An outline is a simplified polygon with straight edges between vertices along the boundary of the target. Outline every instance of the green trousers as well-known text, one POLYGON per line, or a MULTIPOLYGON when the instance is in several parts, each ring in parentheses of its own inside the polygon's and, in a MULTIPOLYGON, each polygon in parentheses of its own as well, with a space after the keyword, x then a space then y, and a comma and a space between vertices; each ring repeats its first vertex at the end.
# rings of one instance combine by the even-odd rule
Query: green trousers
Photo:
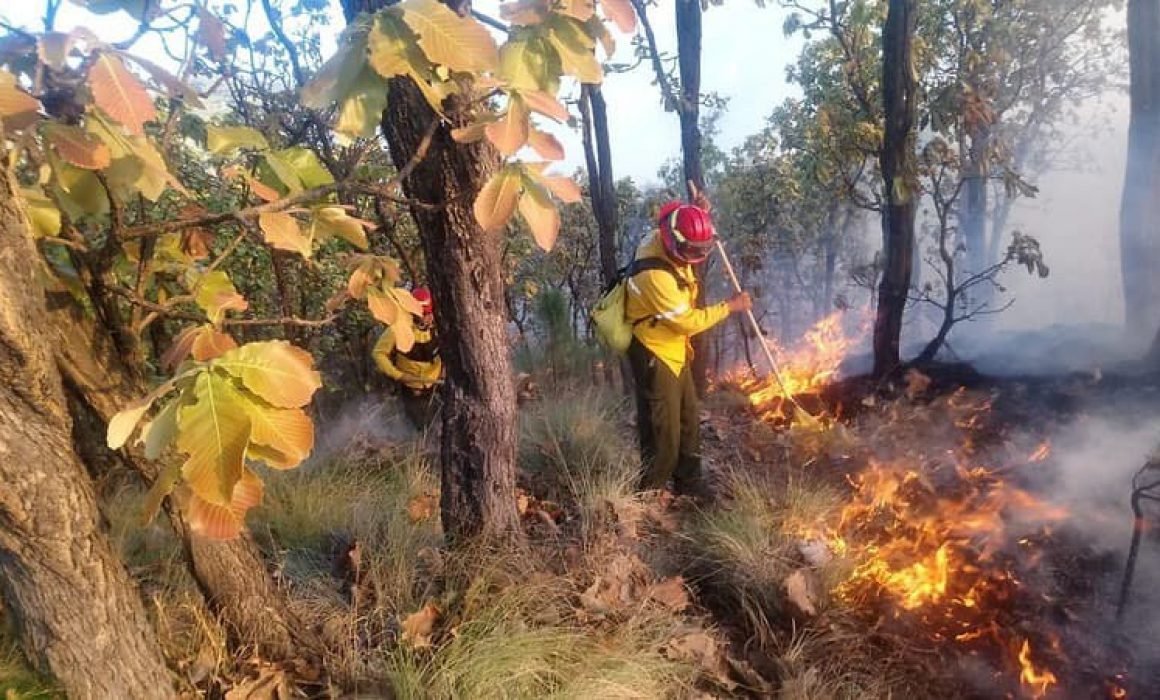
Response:
POLYGON ((673 479, 676 493, 691 493, 701 485, 701 464, 698 401, 689 364, 685 365, 680 375, 676 375, 635 338, 627 351, 634 378, 637 409, 637 419, 642 465, 642 474, 639 485, 642 490, 663 489, 673 479))

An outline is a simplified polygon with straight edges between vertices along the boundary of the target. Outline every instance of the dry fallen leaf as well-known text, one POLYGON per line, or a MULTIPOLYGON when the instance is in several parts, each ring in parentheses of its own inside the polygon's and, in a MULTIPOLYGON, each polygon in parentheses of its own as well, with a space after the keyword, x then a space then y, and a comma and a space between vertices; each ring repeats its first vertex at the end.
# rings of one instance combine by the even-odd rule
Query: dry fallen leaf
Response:
POLYGON ((286 671, 268 664, 259 664, 257 671, 257 677, 243 680, 225 693, 225 700, 290 700, 293 696, 293 686, 286 671))
POLYGON ((401 623, 402 635, 402 642, 416 649, 427 648, 431 647, 431 638, 436 624, 440 616, 440 611, 434 603, 428 602, 418 611, 407 616, 401 623))
POLYGON ((816 587, 811 579, 811 573, 804 569, 798 569, 788 576, 783 583, 789 602, 801 613, 811 617, 817 615, 816 602, 816 587))
POLYGON ((646 594, 646 599, 660 604, 675 612, 680 612, 686 609, 690 603, 688 592, 682 576, 673 576, 650 586, 646 594))
POLYGON ((733 690, 738 684, 730 678, 729 665, 724 653, 715 638, 703 631, 695 631, 674 639, 666 645, 664 650, 667 656, 673 660, 689 662, 698 665, 710 679, 728 690, 733 690))
POLYGON ((930 377, 923 373, 915 369, 911 368, 905 375, 904 379, 906 384, 905 391, 907 398, 912 400, 924 394, 929 388, 932 381, 930 377))
POLYGON ((436 496, 430 493, 426 493, 412 498, 407 505, 407 512, 411 522, 416 523, 430 518, 436 511, 438 504, 438 500, 436 496))

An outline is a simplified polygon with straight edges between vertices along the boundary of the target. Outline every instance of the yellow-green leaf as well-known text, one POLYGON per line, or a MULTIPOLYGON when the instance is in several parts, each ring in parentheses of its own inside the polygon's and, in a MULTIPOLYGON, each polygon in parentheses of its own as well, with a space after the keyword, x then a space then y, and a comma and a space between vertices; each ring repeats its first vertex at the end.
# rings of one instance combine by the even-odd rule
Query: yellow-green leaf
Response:
POLYGON ((62 162, 53 154, 49 153, 49 161, 52 165, 58 187, 55 193, 62 206, 72 219, 80 219, 87 216, 97 216, 107 213, 109 209, 108 197, 102 185, 92 171, 83 170, 62 162))
POLYGON ((455 71, 470 72, 486 72, 495 70, 499 61, 496 43, 486 28, 473 18, 460 16, 438 0, 405 0, 397 6, 403 11, 403 19, 419 37, 419 45, 430 60, 455 71))
POLYGON ((34 235, 38 237, 53 237, 59 234, 61 227, 61 214, 53 202, 38 189, 26 188, 22 190, 22 195, 34 235))
POLYGON ((62 160, 74 166, 88 170, 96 170, 108 167, 111 163, 111 154, 107 145, 99 138, 79 127, 50 122, 43 127, 44 138, 55 150, 62 160))
POLYGON ((175 438, 177 433, 177 411, 181 399, 171 399, 148 424, 142 428, 142 441, 144 445, 144 453, 146 458, 152 460, 158 459, 175 438))
POLYGON ((175 461, 166 465, 150 487, 145 496, 142 503, 139 521, 139 526, 145 527, 157 516, 164 500, 174 489, 181 477, 181 463, 175 461))
MULTIPOLYGON (((606 17, 611 20, 622 33, 630 34, 634 32, 636 28, 636 16, 630 0, 600 0, 602 9, 606 17)), ((577 18, 583 21, 587 18, 577 18)))
POLYGON ((483 187, 476 198, 473 208, 476 219, 485 232, 492 233, 501 231, 515 213, 521 182, 518 172, 506 167, 496 172, 483 187))
POLYGON ((506 42, 500 51, 500 73, 510 88, 524 92, 539 91, 554 94, 558 88, 557 76, 562 68, 559 57, 546 40, 535 38, 520 39, 516 38, 506 42))
POLYGON ((220 270, 215 270, 204 275, 201 279, 195 298, 195 302, 207 315, 213 324, 218 324, 224 318, 225 312, 230 310, 243 311, 248 308, 248 303, 237 291, 226 273, 220 270))
POLYGON ((529 134, 529 114, 526 104, 517 94, 513 94, 509 100, 507 111, 499 121, 485 126, 485 132, 488 138, 497 148, 503 156, 511 156, 521 148, 527 142, 529 134))
POLYGON ((303 185, 301 180, 296 170, 278 155, 273 153, 266 153, 264 156, 264 161, 278 181, 284 184, 290 194, 294 194, 302 191, 303 185))
POLYGON ((259 215, 259 225, 264 234, 265 241, 275 248, 299 253, 304 257, 310 257, 312 250, 311 241, 303 232, 297 220, 293 215, 283 212, 267 212, 259 215))
POLYGON ((383 112, 387 105, 387 82, 370 69, 365 68, 348 93, 340 102, 335 128, 336 132, 348 138, 366 138, 374 136, 380 124, 383 112))
POLYGON ((392 325, 398 322, 401 316, 398 303, 394 297, 377 287, 368 287, 366 291, 368 307, 375 319, 387 325, 392 325))
POLYGON ((539 184, 528 179, 524 179, 524 191, 519 200, 519 212, 528 225, 537 244, 545 251, 551 251, 554 246, 560 227, 560 218, 559 213, 547 191, 539 184))
POLYGON ((213 361, 213 365, 223 369, 241 381, 247 389, 276 407, 285 408, 295 408, 304 406, 310 402, 314 393, 321 385, 320 373, 313 370, 313 361, 309 352, 296 347, 285 341, 266 341, 246 344, 225 354, 213 361))
POLYGON ((153 102, 140 82, 128 71, 119 57, 108 53, 101 53, 93 64, 89 71, 89 86, 92 92, 94 101, 99 108, 133 134, 144 135, 144 123, 155 120, 157 115, 153 102))
POLYGON ((366 55, 368 48, 368 20, 364 16, 357 19, 346 28, 339 37, 337 53, 324 63, 317 73, 302 89, 300 95, 304 106, 313 109, 325 109, 333 103, 345 101, 366 67, 366 55))
POLYGON ((206 129, 207 139, 207 148, 211 153, 219 155, 230 155, 241 148, 249 148, 260 151, 269 150, 269 144, 265 137, 258 131, 252 128, 244 126, 219 126, 207 125, 206 129))
POLYGON ((594 16, 595 12, 595 0, 558 0, 557 5, 557 12, 583 22, 594 16))
POLYGON ((334 183, 334 178, 319 160, 317 155, 311 150, 303 147, 292 147, 277 152, 277 156, 293 168, 305 188, 314 188, 334 183))
POLYGON ((182 468, 182 477, 195 494, 210 503, 227 506, 232 502, 234 487, 242 476, 245 452, 250 440, 251 421, 245 405, 248 401, 232 385, 230 379, 208 369, 198 374, 192 390, 194 399, 178 410, 178 424, 177 447, 188 456, 182 468))
POLYGON ((409 28, 400 20, 395 12, 381 12, 376 15, 375 21, 367 37, 367 45, 368 49, 367 60, 370 66, 381 76, 385 78, 407 75, 413 69, 410 57, 411 38, 409 28))
POLYGON ((575 77, 582 82, 595 84, 602 82, 603 74, 601 66, 595 55, 595 42, 586 32, 581 24, 575 20, 558 15, 550 21, 551 30, 548 36, 552 45, 558 52, 564 73, 575 77))
POLYGON ((315 232, 314 238, 324 239, 336 236, 363 250, 368 248, 367 232, 376 226, 371 222, 350 216, 345 207, 339 206, 324 206, 313 209, 311 225, 315 232))
POLYGON ((549 0, 515 0, 511 2, 505 2, 500 5, 500 18, 515 26, 529 26, 541 23, 545 20, 552 9, 549 0))
POLYGON ((289 469, 297 466, 309 456, 314 444, 314 426, 312 420, 301 408, 281 409, 259 401, 249 401, 246 405, 252 423, 251 447, 256 445, 266 448, 265 450, 251 450, 251 457, 256 457, 267 463, 270 467, 278 469, 289 469))

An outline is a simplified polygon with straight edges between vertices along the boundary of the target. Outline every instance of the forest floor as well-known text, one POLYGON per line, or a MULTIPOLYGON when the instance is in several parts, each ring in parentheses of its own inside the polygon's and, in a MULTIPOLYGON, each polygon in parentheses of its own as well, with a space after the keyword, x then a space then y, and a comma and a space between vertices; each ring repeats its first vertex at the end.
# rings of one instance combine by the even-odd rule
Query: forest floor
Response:
MULTIPOLYGON (((141 488, 125 475, 110 475, 102 484, 104 513, 155 618, 165 652, 189 698, 701 698, 705 697, 854 698, 1144 697, 1155 678, 1160 549, 1145 541, 1127 624, 1115 623, 1114 608, 1131 521, 1125 500, 1130 479, 1156 443, 1160 404, 1152 383, 1086 376, 1029 381, 989 379, 942 369, 886 389, 855 381, 835 385, 805 404, 829 416, 818 426, 786 426, 780 408, 756 399, 753 385, 722 384, 705 404, 704 452, 718 495, 710 505, 632 493, 637 462, 628 403, 616 391, 581 382, 546 383, 521 405, 520 508, 529 544, 522 550, 447 553, 441 546, 432 441, 409 434, 390 401, 355 407, 322 432, 315 458, 295 472, 270 475, 265 503, 249 522, 298 614, 325 642, 327 658, 277 666, 227 646, 226 634, 204 608, 171 532, 160 521, 142 529, 135 521, 141 488)), ((13 642, 0 637, 0 698, 53 697, 52 689, 27 671, 13 642)))

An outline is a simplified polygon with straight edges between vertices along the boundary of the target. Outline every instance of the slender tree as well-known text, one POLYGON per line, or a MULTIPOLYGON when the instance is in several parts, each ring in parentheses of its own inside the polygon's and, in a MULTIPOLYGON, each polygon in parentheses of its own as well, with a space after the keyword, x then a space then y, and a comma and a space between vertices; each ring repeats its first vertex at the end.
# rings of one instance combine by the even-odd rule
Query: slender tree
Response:
POLYGON ((882 215, 884 267, 879 287, 878 306, 874 330, 874 373, 879 376, 888 375, 900 366, 900 341, 903 316, 910 289, 913 260, 916 207, 918 196, 915 174, 915 131, 917 86, 913 62, 913 44, 917 13, 915 0, 889 0, 883 35, 883 99, 885 118, 885 135, 880 157, 885 202, 882 215))

